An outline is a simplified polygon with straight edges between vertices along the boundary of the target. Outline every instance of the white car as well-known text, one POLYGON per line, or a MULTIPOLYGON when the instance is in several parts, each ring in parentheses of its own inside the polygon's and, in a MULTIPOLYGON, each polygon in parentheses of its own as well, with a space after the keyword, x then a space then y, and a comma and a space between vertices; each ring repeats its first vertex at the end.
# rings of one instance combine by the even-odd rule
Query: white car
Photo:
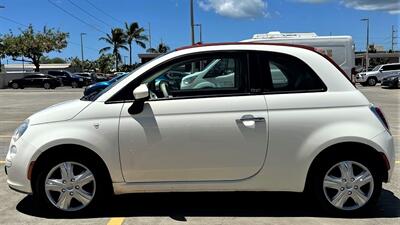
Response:
POLYGON ((6 160, 7 183, 12 189, 33 195, 37 203, 61 213, 73 214, 94 208, 108 194, 152 192, 243 191, 275 191, 298 192, 308 191, 321 206, 331 212, 351 215, 371 208, 378 199, 383 182, 389 182, 394 166, 394 153, 393 138, 382 112, 374 106, 352 85, 343 71, 327 57, 309 47, 247 43, 229 43, 204 45, 182 48, 148 62, 98 94, 52 106, 31 116, 18 127, 11 141, 6 160), (168 83, 160 90, 155 84, 160 78, 179 67, 185 69, 184 73, 196 73, 207 63, 223 60, 231 61, 219 69, 221 74, 233 73, 233 82, 229 85, 204 88, 179 89, 179 82, 172 82, 178 87, 170 88, 168 83))
POLYGON ((356 81, 364 86, 374 86, 379 82, 380 82, 385 78, 393 76, 398 75, 400 74, 400 63, 391 63, 393 64, 388 64, 380 65, 376 66, 372 71, 364 72, 357 74, 356 79, 356 81))

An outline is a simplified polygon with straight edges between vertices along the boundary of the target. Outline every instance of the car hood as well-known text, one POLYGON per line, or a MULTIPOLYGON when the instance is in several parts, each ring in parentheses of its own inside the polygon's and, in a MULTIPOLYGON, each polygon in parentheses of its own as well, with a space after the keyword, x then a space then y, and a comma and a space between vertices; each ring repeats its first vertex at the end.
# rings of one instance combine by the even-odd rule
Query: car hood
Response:
POLYGON ((89 105, 92 103, 89 101, 83 101, 78 99, 76 100, 72 100, 56 104, 49 107, 34 114, 28 118, 29 120, 30 125, 40 124, 54 122, 64 121, 69 120, 75 117, 75 116, 89 105))

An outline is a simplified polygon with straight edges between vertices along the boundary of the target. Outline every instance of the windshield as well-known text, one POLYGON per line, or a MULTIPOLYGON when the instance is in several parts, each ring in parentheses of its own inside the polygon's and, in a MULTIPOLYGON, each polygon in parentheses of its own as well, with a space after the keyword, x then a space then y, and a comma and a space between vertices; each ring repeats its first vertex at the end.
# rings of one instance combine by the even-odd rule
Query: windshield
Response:
POLYGON ((381 66, 379 65, 380 66, 376 66, 372 71, 378 71, 381 66))

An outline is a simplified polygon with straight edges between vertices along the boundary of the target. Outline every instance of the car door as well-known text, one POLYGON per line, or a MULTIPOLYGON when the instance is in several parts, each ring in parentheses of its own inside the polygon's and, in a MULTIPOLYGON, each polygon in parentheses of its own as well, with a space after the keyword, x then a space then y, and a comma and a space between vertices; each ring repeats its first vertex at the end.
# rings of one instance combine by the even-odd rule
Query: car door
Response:
POLYGON ((35 75, 30 75, 25 77, 21 80, 24 87, 31 87, 33 86, 33 82, 35 75))
POLYGON ((32 79, 32 86, 35 87, 42 87, 43 83, 43 79, 46 78, 42 75, 34 75, 34 77, 32 79))
POLYGON ((125 102, 121 113, 119 127, 119 144, 123 175, 127 182, 154 182, 221 181, 245 179, 254 175, 262 168, 266 156, 268 136, 268 120, 265 101, 263 95, 253 95, 249 93, 247 78, 247 55, 243 53, 235 53, 223 54, 213 55, 190 56, 173 60, 168 66, 164 66, 143 76, 141 83, 147 84, 150 90, 151 98, 144 103, 143 110, 139 113, 129 113, 133 103, 125 102), (225 59, 234 60, 234 76, 232 76, 232 86, 219 88, 186 89, 182 91, 179 87, 180 82, 159 82, 158 77, 169 77, 164 75, 185 63, 188 75, 197 72, 204 68, 207 63, 215 59, 225 59), (167 92, 163 91, 163 85, 178 85, 174 87, 169 86, 167 92))

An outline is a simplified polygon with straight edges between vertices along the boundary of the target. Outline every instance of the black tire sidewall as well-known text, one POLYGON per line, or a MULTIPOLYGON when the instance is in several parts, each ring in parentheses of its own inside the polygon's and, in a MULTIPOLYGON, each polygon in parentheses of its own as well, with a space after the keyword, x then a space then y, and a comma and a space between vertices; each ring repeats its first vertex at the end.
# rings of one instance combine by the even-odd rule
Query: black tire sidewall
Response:
POLYGON ((313 174, 310 188, 314 196, 318 202, 326 212, 332 215, 337 216, 349 217, 358 216, 362 216, 373 208, 379 198, 382 188, 382 179, 378 171, 377 165, 373 161, 356 156, 331 156, 318 164, 315 168, 316 171, 313 171, 313 174), (367 203, 363 206, 355 210, 348 211, 339 209, 334 206, 326 199, 325 194, 323 188, 323 181, 325 176, 329 169, 333 167, 336 164, 343 161, 354 161, 359 163, 366 167, 371 173, 373 177, 374 183, 374 189, 371 197, 367 203))
POLYGON ((108 184, 100 178, 104 176, 100 173, 101 169, 96 164, 94 160, 86 159, 84 157, 80 158, 76 157, 65 157, 61 158, 54 158, 46 162, 45 165, 40 165, 40 170, 35 178, 32 182, 33 191, 33 195, 35 202, 39 204, 43 209, 47 209, 54 213, 64 216, 77 216, 92 211, 99 206, 102 205, 102 196, 107 196, 106 187, 108 184), (67 161, 71 162, 75 162, 83 165, 89 169, 93 173, 96 183, 96 190, 95 195, 89 205, 82 209, 77 211, 64 211, 59 209, 52 204, 47 198, 44 186, 46 177, 52 168, 61 163, 67 161))

